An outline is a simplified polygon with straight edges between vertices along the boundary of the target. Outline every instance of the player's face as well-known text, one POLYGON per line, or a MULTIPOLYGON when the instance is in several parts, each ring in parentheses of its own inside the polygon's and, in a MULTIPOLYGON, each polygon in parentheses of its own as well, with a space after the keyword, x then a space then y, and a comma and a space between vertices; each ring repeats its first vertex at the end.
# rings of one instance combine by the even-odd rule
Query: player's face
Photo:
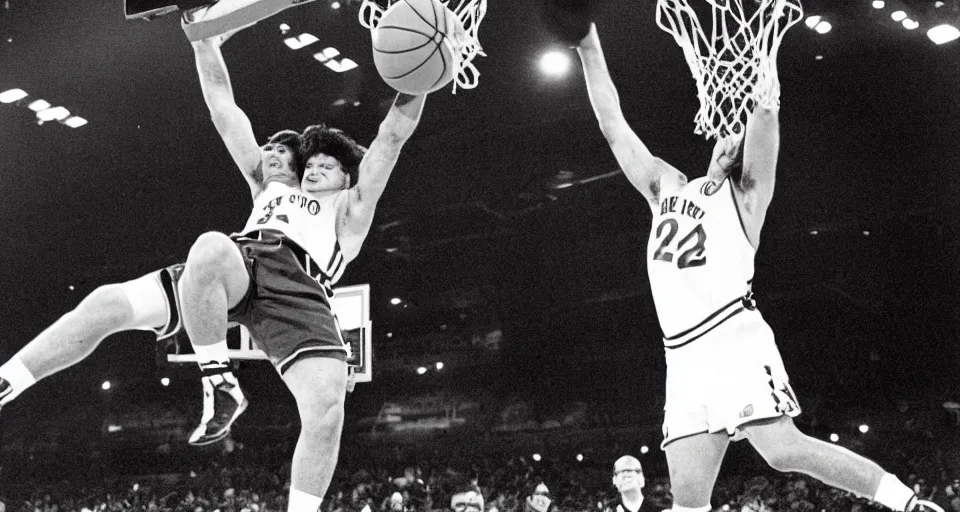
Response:
POLYGON ((613 483, 621 493, 631 489, 641 489, 645 484, 645 480, 643 475, 641 466, 635 461, 618 461, 614 469, 613 483))
POLYGON ((325 192, 341 190, 349 187, 349 177, 344 171, 341 164, 336 158, 322 153, 318 153, 307 160, 303 179, 301 185, 302 190, 309 192, 325 192))
POLYGON ((296 177, 296 172, 294 166, 294 151, 289 147, 285 145, 276 143, 268 143, 261 147, 261 155, 263 166, 263 176, 264 180, 271 177, 296 177))
POLYGON ((742 146, 742 138, 738 136, 728 136, 718 140, 714 147, 708 172, 708 176, 714 181, 722 181, 730 171, 731 166, 737 162, 742 146))

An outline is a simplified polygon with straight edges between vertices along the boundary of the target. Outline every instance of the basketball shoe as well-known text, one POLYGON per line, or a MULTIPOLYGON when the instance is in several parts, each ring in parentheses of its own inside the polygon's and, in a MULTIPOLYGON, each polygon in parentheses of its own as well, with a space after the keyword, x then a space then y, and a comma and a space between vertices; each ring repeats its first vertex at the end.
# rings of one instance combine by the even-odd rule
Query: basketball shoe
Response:
POLYGON ((202 376, 202 382, 204 401, 203 415, 199 425, 191 435, 188 441, 192 446, 203 446, 218 442, 226 438, 230 431, 230 427, 244 411, 248 404, 236 379, 230 371, 221 373, 202 376))
POLYGON ((944 509, 938 505, 930 501, 922 500, 915 498, 912 504, 907 509, 908 512, 924 512, 928 511, 939 512, 944 512, 944 509))

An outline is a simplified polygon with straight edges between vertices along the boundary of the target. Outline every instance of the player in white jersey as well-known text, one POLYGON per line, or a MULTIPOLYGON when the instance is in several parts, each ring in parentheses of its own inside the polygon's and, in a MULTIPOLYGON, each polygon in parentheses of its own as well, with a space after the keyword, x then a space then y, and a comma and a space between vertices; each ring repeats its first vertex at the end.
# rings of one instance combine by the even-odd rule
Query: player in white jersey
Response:
MULTIPOLYGON (((425 97, 399 94, 376 135, 367 152, 340 131, 315 126, 303 134, 305 153, 300 154, 305 170, 302 190, 296 176, 285 171, 284 159, 258 148, 249 119, 235 103, 226 67, 219 49, 221 37, 192 43, 204 97, 218 132, 250 188, 254 206, 246 226, 235 238, 221 233, 207 233, 198 238, 189 253, 181 283, 184 326, 200 359, 209 363, 210 376, 205 378, 205 401, 215 404, 205 408, 204 421, 215 416, 207 412, 241 407, 244 400, 235 379, 225 370, 227 353, 224 337, 229 319, 245 325, 260 348, 268 355, 297 402, 302 429, 293 455, 289 511, 317 511, 336 467, 342 424, 348 346, 341 339, 329 303, 329 287, 358 252, 370 228, 376 206, 402 148, 418 124, 425 97), (355 176, 350 175, 351 159, 357 160, 355 176)), ((203 423, 196 434, 209 435, 203 423)))
POLYGON ((578 46, 593 108, 602 130, 625 175, 647 200, 653 215, 647 261, 651 288, 664 337, 667 366, 667 387, 663 444, 669 468, 675 512, 709 511, 713 487, 730 440, 747 439, 772 468, 786 472, 802 472, 839 488, 876 501, 895 510, 910 510, 919 503, 912 490, 872 461, 836 445, 807 436, 797 429, 792 418, 800 413, 772 333, 752 300, 753 261, 768 206, 772 198, 779 145, 778 110, 757 107, 749 114, 744 136, 722 139, 716 144, 706 176, 689 182, 685 174, 653 155, 626 122, 605 61, 595 25, 578 46))

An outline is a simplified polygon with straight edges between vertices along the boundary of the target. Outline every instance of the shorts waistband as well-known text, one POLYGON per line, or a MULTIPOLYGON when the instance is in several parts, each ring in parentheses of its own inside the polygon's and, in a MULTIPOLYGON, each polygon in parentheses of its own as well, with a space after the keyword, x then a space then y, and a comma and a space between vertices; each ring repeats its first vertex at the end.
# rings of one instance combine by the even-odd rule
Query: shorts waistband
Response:
POLYGON ((664 345, 666 349, 678 349, 695 341, 733 317, 745 311, 752 311, 756 310, 756 305, 751 292, 743 296, 733 300, 709 315, 698 324, 680 333, 673 336, 663 338, 664 345))
POLYGON ((279 243, 291 250, 291 251, 304 271, 322 287, 328 300, 333 297, 331 278, 315 261, 307 251, 281 231, 271 230, 258 230, 242 235, 237 234, 230 236, 237 242, 255 241, 267 243, 279 243))

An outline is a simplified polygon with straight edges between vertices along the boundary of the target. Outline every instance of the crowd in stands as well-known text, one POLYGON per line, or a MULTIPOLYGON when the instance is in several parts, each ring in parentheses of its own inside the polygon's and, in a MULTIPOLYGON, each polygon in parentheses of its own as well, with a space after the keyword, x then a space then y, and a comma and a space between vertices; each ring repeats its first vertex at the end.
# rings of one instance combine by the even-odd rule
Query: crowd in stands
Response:
MULTIPOLYGON (((448 483, 453 473, 473 477, 485 500, 487 512, 536 512, 525 508, 525 500, 540 483, 549 488, 550 512, 602 512, 617 493, 611 482, 613 461, 620 455, 631 453, 642 460, 647 476, 646 497, 666 509, 670 504, 670 488, 662 453, 654 445, 646 455, 628 434, 600 429, 561 439, 538 439, 536 432, 517 436, 472 432, 455 432, 436 435, 415 442, 345 436, 337 471, 323 507, 324 512, 413 512, 448 509, 450 492, 448 483)), ((6 452, 0 472, 0 512, 116 512, 129 510, 155 512, 285 512, 293 441, 245 434, 215 447, 196 449, 179 442, 164 443, 148 452, 118 450, 110 453, 95 451, 18 458, 6 452)), ((882 508, 798 474, 779 474, 767 469, 743 442, 733 447, 713 495, 715 510, 755 511, 868 512, 882 508)), ((920 494, 952 512, 960 512, 960 430, 945 424, 937 428, 912 431, 906 429, 877 434, 872 441, 851 445, 897 474, 920 494)))

